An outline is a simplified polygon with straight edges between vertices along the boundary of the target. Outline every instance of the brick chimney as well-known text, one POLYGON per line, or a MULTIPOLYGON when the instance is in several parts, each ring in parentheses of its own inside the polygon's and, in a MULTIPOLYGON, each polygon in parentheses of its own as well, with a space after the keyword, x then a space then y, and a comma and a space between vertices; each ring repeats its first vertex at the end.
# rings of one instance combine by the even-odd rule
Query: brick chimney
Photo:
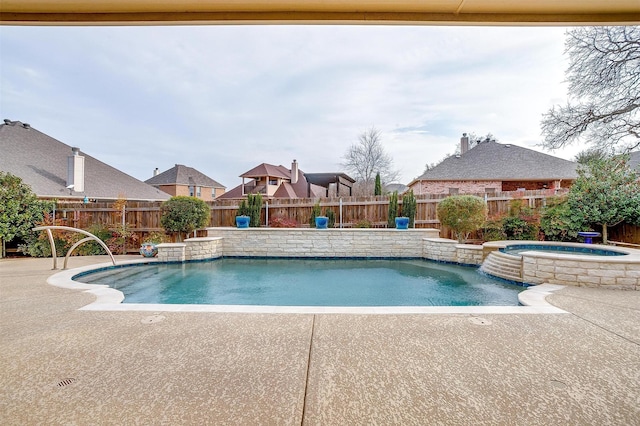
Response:
POLYGON ((298 172, 299 174, 298 168, 298 164, 296 160, 294 159, 292 163, 291 172, 291 184, 296 184, 298 181, 298 172))
POLYGON ((460 151, 461 155, 465 154, 469 149, 469 138, 467 135, 467 133, 463 133, 463 134, 460 140, 460 151))

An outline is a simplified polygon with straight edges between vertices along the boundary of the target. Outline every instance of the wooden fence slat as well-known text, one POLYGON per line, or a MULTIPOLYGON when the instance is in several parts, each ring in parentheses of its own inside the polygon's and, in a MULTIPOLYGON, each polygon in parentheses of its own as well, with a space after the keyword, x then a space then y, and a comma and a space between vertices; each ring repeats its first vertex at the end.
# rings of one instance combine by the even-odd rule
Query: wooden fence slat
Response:
MULTIPOLYGON (((379 227, 387 226, 388 196, 371 196, 367 197, 352 197, 312 199, 268 199, 269 218, 282 217, 297 221, 298 226, 308 226, 314 204, 319 203, 323 212, 329 210, 334 211, 337 224, 340 218, 340 205, 342 204, 343 227, 351 227, 366 219, 374 226, 379 227)), ((67 204, 60 203, 57 207, 56 217, 66 217, 70 226, 88 227, 93 224, 100 224, 111 227, 121 224, 121 211, 113 208, 113 203, 67 204)), ((125 220, 136 234, 140 242, 151 232, 163 232, 160 223, 160 210, 161 202, 127 202, 125 220)), ((535 209, 539 209, 546 204, 546 199, 554 196, 553 190, 501 192, 489 194, 474 194, 486 200, 490 218, 506 214, 512 199, 522 199, 535 209)), ((436 214, 437 205, 447 194, 416 195, 416 227, 440 228, 442 237, 452 237, 451 230, 441 226, 436 214)), ((210 226, 234 226, 236 214, 240 200, 215 200, 206 203, 211 207, 210 226)), ((640 244, 640 227, 624 224, 610 228, 610 240, 640 244)), ((264 225, 266 211, 263 206, 261 220, 264 225)), ((398 206, 403 206, 401 197, 398 206)))

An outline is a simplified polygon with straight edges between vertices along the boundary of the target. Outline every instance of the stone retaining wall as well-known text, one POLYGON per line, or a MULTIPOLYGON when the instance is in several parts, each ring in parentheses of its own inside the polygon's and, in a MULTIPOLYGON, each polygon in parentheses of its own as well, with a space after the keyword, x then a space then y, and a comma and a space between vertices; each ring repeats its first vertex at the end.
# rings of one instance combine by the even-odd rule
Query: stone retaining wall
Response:
POLYGON ((483 247, 479 245, 460 244, 455 240, 440 238, 428 238, 424 240, 424 250, 423 257, 427 259, 446 262, 459 263, 469 265, 481 265, 483 261, 483 247))
POLYGON ((378 257, 419 258, 423 257, 423 239, 430 237, 438 237, 439 230, 426 228, 402 230, 390 229, 334 229, 292 228, 208 228, 208 237, 223 237, 222 249, 224 256, 257 257, 378 257))
POLYGON ((640 290, 640 264, 636 258, 635 262, 628 258, 616 259, 612 257, 606 257, 606 260, 599 261, 592 257, 583 256, 582 258, 562 259, 541 255, 527 255, 523 256, 523 280, 528 283, 535 284, 548 283, 553 284, 620 289, 640 290))
POLYGON ((182 262, 188 260, 200 260, 217 258, 222 256, 222 243, 221 238, 202 237, 186 239, 183 243, 165 243, 157 245, 158 251, 158 260, 165 262, 175 261, 182 262))

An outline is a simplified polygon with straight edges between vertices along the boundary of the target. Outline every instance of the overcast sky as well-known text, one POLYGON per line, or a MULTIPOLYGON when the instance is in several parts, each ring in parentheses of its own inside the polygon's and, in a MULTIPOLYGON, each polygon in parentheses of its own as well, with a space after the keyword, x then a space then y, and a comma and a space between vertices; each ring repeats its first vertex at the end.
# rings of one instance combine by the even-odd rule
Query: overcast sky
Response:
MULTIPOLYGON (((423 172, 425 165, 453 152, 463 132, 495 135, 499 141, 541 150, 540 119, 550 106, 566 101, 564 41, 566 28, 547 27, 334 26, 271 26, 85 27, 0 27, 0 117, 26 122, 41 131, 143 181, 151 177, 155 166, 164 171, 178 163, 194 167, 231 189, 240 183, 239 175, 263 162, 288 166, 296 158, 304 172, 341 172, 340 162, 349 145, 356 143, 358 135, 373 125, 381 131, 383 144, 401 173, 401 182, 406 184, 423 172)), ((570 160, 578 148, 553 154, 570 160)))

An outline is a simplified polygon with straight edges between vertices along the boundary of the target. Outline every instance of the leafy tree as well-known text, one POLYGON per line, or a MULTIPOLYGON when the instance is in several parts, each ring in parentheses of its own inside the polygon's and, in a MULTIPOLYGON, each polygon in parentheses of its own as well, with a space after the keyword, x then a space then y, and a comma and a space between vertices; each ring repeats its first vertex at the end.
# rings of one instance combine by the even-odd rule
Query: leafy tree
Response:
POLYGON ((568 195, 569 208, 582 219, 584 223, 602 225, 602 232, 603 244, 608 242, 608 228, 624 221, 635 224, 640 223, 640 184, 635 173, 628 166, 628 155, 621 156, 613 156, 600 160, 595 160, 578 169, 578 177, 572 186, 568 195))
POLYGON ((186 196, 174 196, 162 204, 161 209, 161 225, 166 231, 178 233, 179 240, 183 240, 182 235, 187 234, 205 226, 209 223, 210 215, 210 210, 207 204, 202 200, 194 197, 186 196))
POLYGON ((596 160, 600 160, 605 159, 608 155, 604 150, 596 148, 590 148, 581 151, 575 156, 574 161, 580 164, 586 165, 590 162, 596 160))
POLYGON ((9 173, 0 172, 0 239, 2 242, 2 250, 0 250, 0 255, 4 255, 4 246, 6 242, 10 242, 16 238, 24 239, 32 233, 32 228, 44 220, 45 212, 52 210, 54 203, 50 201, 39 200, 35 194, 27 184, 23 183, 22 179, 9 173))
POLYGON ((391 157, 385 150, 382 144, 381 133, 374 126, 360 135, 358 142, 351 145, 344 156, 342 166, 351 173, 358 182, 368 188, 368 194, 372 194, 372 188, 376 172, 380 174, 382 182, 391 182, 397 179, 399 172, 393 168, 393 161, 391 157))
POLYGON ((467 239, 469 234, 482 226, 485 220, 487 212, 487 208, 483 199, 479 197, 470 195, 460 195, 456 196, 451 196, 446 198, 439 203, 437 207, 437 214, 441 224, 452 229, 456 235, 459 242, 462 243, 467 239))
POLYGON ((403 198, 402 209, 402 215, 409 218, 409 227, 412 228, 414 227, 416 211, 417 205, 416 198, 413 192, 413 190, 409 190, 408 192, 404 194, 403 198))
POLYGON ((375 182, 374 195, 377 196, 381 195, 382 193, 382 188, 380 174, 378 173, 376 173, 375 182))
POLYGON ((389 196, 388 215, 388 222, 387 224, 388 228, 395 228, 395 219, 398 213, 398 194, 396 190, 389 196))
POLYGON ((569 85, 569 100, 566 106, 555 106, 544 115, 541 125, 544 138, 543 147, 550 149, 557 149, 573 143, 580 137, 595 148, 613 148, 631 150, 640 145, 640 26, 622 26, 618 27, 579 27, 567 32, 566 51, 569 55, 570 64, 566 74, 569 85))

